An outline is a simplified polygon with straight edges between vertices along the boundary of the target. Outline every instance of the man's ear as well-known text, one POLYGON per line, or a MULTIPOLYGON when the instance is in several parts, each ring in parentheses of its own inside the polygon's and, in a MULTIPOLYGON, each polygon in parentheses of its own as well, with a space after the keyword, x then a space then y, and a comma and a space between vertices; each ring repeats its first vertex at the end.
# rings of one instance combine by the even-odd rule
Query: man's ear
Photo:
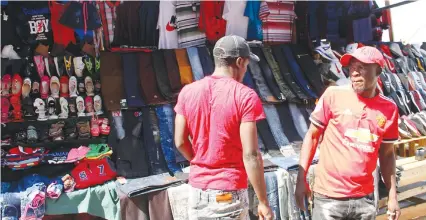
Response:
POLYGON ((237 67, 242 67, 244 64, 244 59, 241 57, 239 57, 236 59, 236 63, 237 67))
POLYGON ((376 69, 376 76, 378 76, 382 73, 382 69, 379 65, 376 69))

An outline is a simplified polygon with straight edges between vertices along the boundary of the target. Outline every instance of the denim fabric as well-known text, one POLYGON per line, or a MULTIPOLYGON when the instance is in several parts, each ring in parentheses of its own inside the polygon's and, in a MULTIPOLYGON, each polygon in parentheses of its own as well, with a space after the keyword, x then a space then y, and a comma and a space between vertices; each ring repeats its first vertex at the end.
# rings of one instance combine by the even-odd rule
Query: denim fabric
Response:
POLYGON ((142 108, 143 126, 143 136, 144 146, 146 146, 146 153, 149 160, 150 168, 150 173, 154 175, 169 172, 167 167, 165 158, 160 144, 158 138, 156 139, 153 132, 154 130, 158 132, 158 128, 154 129, 152 128, 154 123, 153 124, 152 119, 151 112, 149 108, 142 108))
POLYGON ((268 123, 275 140, 280 148, 282 147, 290 144, 289 140, 288 140, 283 131, 280 120, 278 114, 278 113, 274 105, 270 104, 264 104, 263 107, 268 123))
POLYGON ((207 219, 230 219, 249 220, 249 204, 248 191, 247 189, 243 189, 236 191, 232 191, 212 190, 210 189, 204 190, 191 187, 190 191, 189 202, 189 213, 188 215, 190 220, 207 219), (218 202, 217 199, 219 195, 228 194, 232 194, 231 200, 224 202, 218 202))
POLYGON ((288 213, 290 217, 289 219, 292 220, 299 220, 300 215, 300 211, 297 206, 294 194, 295 190, 295 182, 293 181, 292 174, 291 176, 289 172, 288 176, 290 177, 285 179, 287 184, 288 198, 288 213))
POLYGON ((263 141, 265 147, 268 151, 271 150, 279 150, 279 148, 277 142, 276 142, 266 119, 261 120, 257 121, 257 129, 259 134, 263 141))
POLYGON ((271 69, 266 61, 266 59, 261 49, 256 47, 253 48, 251 48, 252 52, 257 55, 260 59, 258 63, 262 71, 263 76, 269 88, 275 97, 279 100, 285 100, 285 95, 281 92, 275 79, 271 69))
POLYGON ((250 62, 248 66, 250 71, 249 72, 251 73, 256 86, 258 89, 261 99, 268 102, 276 102, 278 101, 272 94, 266 83, 266 82, 262 75, 260 67, 257 62, 250 62))
POLYGON ((250 183, 248 188, 249 204, 249 213, 250 219, 258 219, 258 209, 259 201, 257 196, 252 185, 250 183))
POLYGON ((283 128, 285 136, 289 139, 290 142, 301 141, 303 141, 301 137, 297 132, 289 107, 289 102, 281 104, 275 106, 277 110, 281 124, 283 128))
POLYGON ((318 96, 313 92, 302 71, 300 67, 296 61, 294 56, 291 50, 288 46, 283 46, 283 50, 284 54, 286 57, 290 67, 291 71, 292 74, 298 84, 306 94, 312 98, 318 98, 318 96))
POLYGON ((261 152, 265 152, 266 150, 265 146, 261 137, 258 131, 258 147, 261 152))
POLYGON ((117 181, 117 187, 130 198, 135 197, 139 195, 148 194, 148 193, 162 190, 178 185, 180 185, 188 180, 188 175, 183 173, 179 175, 175 175, 175 179, 168 173, 163 174, 153 175, 145 177, 132 179, 127 179, 127 184, 122 184, 117 181))
POLYGON ((280 207, 278 195, 278 181, 275 172, 267 172, 266 174, 265 172, 266 191, 269 204, 272 210, 274 215, 274 219, 280 219, 280 207))
POLYGON ((1 212, 1 216, 2 218, 11 217, 16 217, 16 220, 18 220, 21 215, 21 198, 25 196, 25 192, 7 193, 3 193, 3 191, 0 195, 1 212))
POLYGON ((214 64, 211 56, 207 48, 208 47, 197 47, 198 52, 201 63, 203 69, 204 75, 205 76, 211 75, 214 71, 214 64))
POLYGON ((174 119, 175 117, 173 107, 169 104, 167 104, 162 106, 164 113, 167 119, 168 123, 167 123, 169 131, 171 135, 173 146, 173 150, 175 154, 177 164, 178 163, 179 163, 187 161, 183 156, 177 149, 175 145, 173 140, 174 128, 174 119))
POLYGON ((122 116, 113 116, 113 123, 115 124, 113 124, 117 133, 117 136, 119 140, 123 139, 125 136, 125 132, 123 126, 123 121, 122 116))
POLYGON ((285 171, 281 169, 278 169, 275 173, 277 176, 278 192, 280 216, 280 219, 289 219, 288 208, 288 196, 289 192, 287 190, 287 184, 286 179, 289 178, 288 173, 285 171))
POLYGON ((307 133, 308 128, 307 123, 303 115, 300 111, 296 104, 290 103, 289 106, 291 113, 291 115, 295 124, 296 129, 299 134, 302 138, 304 138, 306 133, 307 133))
POLYGON ((202 69, 201 62, 199 56, 198 51, 196 47, 190 47, 186 49, 192 70, 193 76, 194 81, 202 79, 204 76, 203 67, 202 69))
POLYGON ((313 220, 332 219, 353 219, 372 220, 376 219, 376 209, 374 205, 374 201, 373 196, 368 195, 364 197, 359 198, 345 199, 339 200, 333 199, 317 193, 314 193, 313 214, 313 220))
POLYGON ((270 47, 265 45, 262 49, 266 60, 269 65, 270 68, 277 84, 280 90, 284 96, 287 100, 297 100, 296 96, 285 82, 281 74, 280 69, 272 53, 272 51, 270 47))
POLYGON ((255 89, 255 87, 253 79, 251 74, 247 69, 247 71, 244 76, 243 80, 243 84, 253 89, 255 89))
POLYGON ((188 193, 191 189, 190 185, 186 184, 182 184, 182 185, 174 187, 172 187, 168 189, 167 190, 168 195, 173 217, 174 220, 186 220, 188 219, 189 201, 189 193, 188 193))
MULTIPOLYGON (((161 143, 161 147, 163 151, 163 153, 169 169, 172 173, 178 172, 182 172, 180 168, 176 162, 176 158, 175 153, 173 149, 175 148, 173 142, 173 135, 169 128, 170 121, 170 117, 167 117, 163 106, 160 106, 155 108, 156 116, 158 118, 159 136, 161 143)), ((154 115, 151 117, 155 117, 154 115)), ((154 137, 156 136, 154 133, 154 137)))

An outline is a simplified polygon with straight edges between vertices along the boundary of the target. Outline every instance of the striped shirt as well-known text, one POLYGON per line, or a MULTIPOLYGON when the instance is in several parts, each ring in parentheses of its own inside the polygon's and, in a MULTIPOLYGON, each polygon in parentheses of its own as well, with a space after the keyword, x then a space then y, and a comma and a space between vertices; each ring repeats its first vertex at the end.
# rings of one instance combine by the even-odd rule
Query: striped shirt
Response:
POLYGON ((200 31, 198 27, 200 8, 200 1, 176 1, 176 23, 178 35, 179 48, 184 48, 197 46, 201 46, 205 45, 206 37, 205 33, 200 31))
POLYGON ((296 17, 294 10, 294 2, 285 2, 273 0, 268 0, 261 3, 261 5, 259 13, 259 17, 262 21, 263 42, 272 43, 286 43, 291 42, 292 38, 292 29, 294 20, 296 17))
POLYGON ((117 17, 116 12, 116 8, 120 3, 121 5, 121 1, 112 2, 110 1, 97 1, 97 6, 98 12, 101 18, 103 26, 102 28, 103 28, 104 41, 107 48, 110 48, 110 43, 113 42, 115 25, 116 17, 117 17))

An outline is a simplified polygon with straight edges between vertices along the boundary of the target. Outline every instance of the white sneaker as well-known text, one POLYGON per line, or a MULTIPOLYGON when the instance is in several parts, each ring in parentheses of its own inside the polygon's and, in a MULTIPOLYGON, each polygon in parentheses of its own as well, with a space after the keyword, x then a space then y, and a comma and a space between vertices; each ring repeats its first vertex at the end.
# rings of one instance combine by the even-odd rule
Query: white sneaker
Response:
POLYGON ((339 61, 339 60, 334 54, 331 48, 331 46, 329 42, 322 42, 321 41, 320 46, 316 47, 315 50, 317 52, 324 58, 330 61, 339 61))
POLYGON ((59 117, 60 119, 64 119, 68 118, 69 109, 68 108, 68 101, 63 97, 60 98, 61 114, 60 112, 59 117))
POLYGON ((13 46, 14 45, 5 45, 1 53, 1 58, 6 58, 14 60, 21 59, 21 57, 14 51, 13 46))

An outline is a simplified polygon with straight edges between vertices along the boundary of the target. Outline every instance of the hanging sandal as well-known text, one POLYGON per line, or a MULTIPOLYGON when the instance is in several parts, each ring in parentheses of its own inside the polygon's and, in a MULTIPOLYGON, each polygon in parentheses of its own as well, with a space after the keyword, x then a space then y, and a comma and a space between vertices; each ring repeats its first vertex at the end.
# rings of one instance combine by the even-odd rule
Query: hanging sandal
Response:
POLYGON ((38 135, 36 130, 35 127, 30 125, 29 127, 28 125, 27 132, 27 143, 36 143, 38 140, 38 135))

